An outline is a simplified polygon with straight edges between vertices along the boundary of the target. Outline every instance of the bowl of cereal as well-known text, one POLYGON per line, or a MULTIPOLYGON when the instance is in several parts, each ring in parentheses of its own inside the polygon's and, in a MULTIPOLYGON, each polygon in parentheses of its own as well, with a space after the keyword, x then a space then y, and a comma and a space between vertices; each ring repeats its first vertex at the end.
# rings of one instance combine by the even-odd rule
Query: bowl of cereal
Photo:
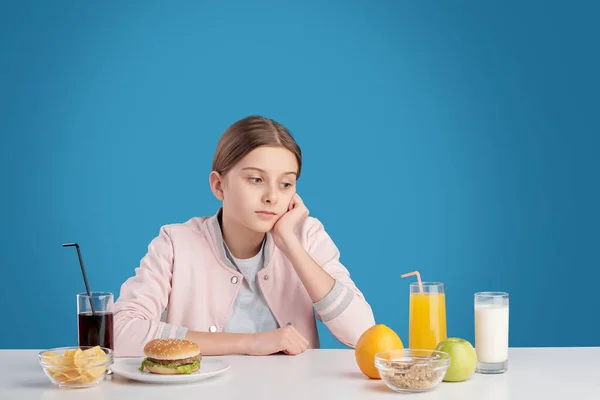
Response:
POLYGON ((62 388, 85 388, 95 386, 105 379, 106 373, 114 361, 113 350, 98 346, 82 346, 80 347, 65 347, 50 349, 45 351, 41 351, 38 355, 40 365, 51 382, 62 388))
POLYGON ((450 363, 450 355, 444 352, 432 350, 408 349, 395 349, 377 353, 374 360, 375 364, 384 383, 391 389, 398 392, 422 392, 430 390, 434 388, 441 383, 448 368, 450 363))

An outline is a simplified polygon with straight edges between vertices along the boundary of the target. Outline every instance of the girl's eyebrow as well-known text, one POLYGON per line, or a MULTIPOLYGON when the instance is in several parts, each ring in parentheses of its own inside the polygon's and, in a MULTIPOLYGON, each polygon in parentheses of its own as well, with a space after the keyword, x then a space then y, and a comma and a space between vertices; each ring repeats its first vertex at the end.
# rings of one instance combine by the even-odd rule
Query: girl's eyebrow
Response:
MULTIPOLYGON (((242 168, 242 170, 254 170, 262 173, 266 173, 267 172, 259 168, 255 167, 244 167, 246 168, 242 168)), ((281 175, 296 175, 297 177, 297 172, 291 171, 290 172, 286 172, 281 175)))

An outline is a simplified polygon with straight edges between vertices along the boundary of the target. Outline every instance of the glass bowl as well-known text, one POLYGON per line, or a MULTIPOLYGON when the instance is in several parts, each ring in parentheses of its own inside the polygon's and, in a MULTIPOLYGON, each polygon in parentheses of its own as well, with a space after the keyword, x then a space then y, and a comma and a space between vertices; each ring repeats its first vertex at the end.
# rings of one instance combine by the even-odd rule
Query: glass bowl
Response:
POLYGON ((445 375, 450 363, 450 355, 444 352, 432 350, 410 349, 398 349, 381 352, 375 355, 375 365, 379 372, 382 379, 387 386, 391 389, 398 392, 422 392, 431 390, 441 383, 445 375))
POLYGON ((55 348, 39 352, 38 356, 40 365, 46 375, 52 383, 62 388, 85 388, 95 386, 105 379, 106 373, 110 366, 114 360, 113 351, 107 348, 96 346, 76 346, 72 347, 65 347, 55 348))

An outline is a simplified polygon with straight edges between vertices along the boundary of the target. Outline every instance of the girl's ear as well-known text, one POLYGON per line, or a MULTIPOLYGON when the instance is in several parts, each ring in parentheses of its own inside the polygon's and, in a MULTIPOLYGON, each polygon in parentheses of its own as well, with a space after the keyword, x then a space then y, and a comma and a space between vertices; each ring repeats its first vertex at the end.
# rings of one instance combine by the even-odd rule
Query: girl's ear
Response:
POLYGON ((212 171, 209 177, 210 186, 213 193, 218 200, 223 201, 224 197, 223 184, 223 178, 218 172, 214 171, 212 171))

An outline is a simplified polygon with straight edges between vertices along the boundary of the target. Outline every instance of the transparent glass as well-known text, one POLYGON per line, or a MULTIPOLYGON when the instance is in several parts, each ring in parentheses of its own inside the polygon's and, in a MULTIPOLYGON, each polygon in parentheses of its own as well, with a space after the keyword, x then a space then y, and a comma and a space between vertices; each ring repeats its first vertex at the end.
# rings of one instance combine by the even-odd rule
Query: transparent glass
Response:
POLYGON ((422 282, 423 293, 420 293, 420 289, 418 283, 411 283, 410 288, 409 339, 409 348, 414 349, 435 350, 438 343, 447 338, 446 312, 444 284, 439 282, 422 282))
POLYGON ((485 374, 491 374, 502 373, 506 371, 508 367, 508 353, 509 345, 508 341, 509 331, 509 297, 508 293, 502 292, 479 292, 475 294, 474 303, 475 325, 475 348, 477 356, 477 372, 485 374))
POLYGON ((95 386, 104 380, 109 371, 109 367, 113 364, 114 359, 113 350, 106 348, 100 348, 105 356, 101 357, 96 353, 88 355, 80 354, 75 364, 74 357, 74 352, 79 349, 83 351, 89 351, 92 347, 83 346, 79 347, 66 347, 50 349, 46 351, 42 351, 38 353, 39 362, 45 373, 52 383, 62 388, 86 388, 95 386), (65 358, 67 352, 73 354, 65 358))
POLYGON ((421 392, 431 390, 441 383, 445 375, 450 363, 450 355, 444 352, 429 350, 399 349, 394 349, 377 353, 374 358, 375 367, 377 368, 384 383, 391 389, 398 392, 421 392))
POLYGON ((108 348, 114 350, 113 316, 114 298, 113 294, 109 292, 91 292, 91 297, 84 293, 77 294, 78 333, 78 346, 98 346, 108 348))

